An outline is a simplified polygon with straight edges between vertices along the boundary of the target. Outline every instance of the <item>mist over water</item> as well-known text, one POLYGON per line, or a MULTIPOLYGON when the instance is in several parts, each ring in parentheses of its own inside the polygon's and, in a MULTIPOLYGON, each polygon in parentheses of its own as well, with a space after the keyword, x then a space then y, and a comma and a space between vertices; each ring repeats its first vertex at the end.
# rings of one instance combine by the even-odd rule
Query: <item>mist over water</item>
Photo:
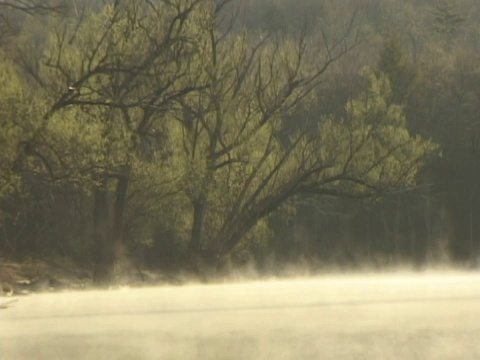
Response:
POLYGON ((480 359, 480 273, 445 272, 441 273, 421 273, 327 275, 313 278, 204 285, 170 286, 155 288, 129 288, 104 291, 87 291, 79 293, 50 293, 21 297, 19 301, 0 311, 0 354, 2 359, 470 359, 480 359))

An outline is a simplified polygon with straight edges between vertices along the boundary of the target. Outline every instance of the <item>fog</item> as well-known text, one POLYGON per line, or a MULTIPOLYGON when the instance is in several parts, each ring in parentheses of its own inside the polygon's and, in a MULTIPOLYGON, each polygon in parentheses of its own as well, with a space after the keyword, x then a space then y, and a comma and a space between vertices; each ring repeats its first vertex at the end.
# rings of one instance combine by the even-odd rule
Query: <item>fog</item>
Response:
POLYGON ((480 273, 440 273, 419 273, 329 275, 313 278, 205 285, 170 286, 154 288, 127 288, 102 291, 47 293, 22 297, 0 310, 0 353, 2 359, 470 359, 480 359, 480 273))

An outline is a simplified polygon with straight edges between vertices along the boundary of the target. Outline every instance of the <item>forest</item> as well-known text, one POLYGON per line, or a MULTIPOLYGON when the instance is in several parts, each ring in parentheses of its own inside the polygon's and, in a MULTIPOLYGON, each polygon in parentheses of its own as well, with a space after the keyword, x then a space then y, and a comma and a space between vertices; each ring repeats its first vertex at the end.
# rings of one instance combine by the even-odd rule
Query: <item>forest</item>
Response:
POLYGON ((44 261, 83 269, 95 284, 106 284, 130 273, 143 277, 149 271, 172 276, 183 272, 207 279, 239 269, 253 269, 256 274, 278 274, 295 265, 313 271, 331 268, 348 269, 408 266, 419 269, 440 265, 475 267, 480 263, 480 2, 472 0, 441 1, 433 0, 72 0, 0 0, 0 263, 44 261))

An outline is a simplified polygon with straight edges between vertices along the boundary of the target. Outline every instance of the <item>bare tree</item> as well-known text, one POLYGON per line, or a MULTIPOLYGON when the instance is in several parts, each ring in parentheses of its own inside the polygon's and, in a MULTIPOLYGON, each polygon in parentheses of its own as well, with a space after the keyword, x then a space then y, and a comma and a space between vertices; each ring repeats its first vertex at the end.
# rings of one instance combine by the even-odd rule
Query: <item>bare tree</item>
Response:
POLYGON ((123 220, 133 159, 152 144, 154 151, 162 137, 161 131, 165 117, 174 101, 199 88, 183 80, 187 75, 190 55, 195 51, 190 19, 202 4, 204 0, 154 2, 146 0, 134 0, 123 2, 111 2, 100 14, 86 13, 78 18, 76 23, 67 22, 59 24, 52 32, 51 48, 43 58, 23 52, 22 65, 50 100, 50 107, 43 115, 43 123, 26 143, 29 152, 20 153, 17 164, 32 154, 40 158, 52 179, 67 179, 76 174, 89 174, 94 185, 94 218, 96 253, 95 282, 105 282, 111 277, 117 248, 121 245, 123 220), (95 158, 80 168, 72 159, 71 151, 65 151, 61 143, 49 140, 48 129, 57 116, 71 116, 78 121, 101 123, 103 131, 99 136, 108 139, 109 145, 102 157, 108 160, 100 164, 95 158), (115 186, 113 205, 110 210, 107 199, 111 186, 115 186), (114 214, 111 224, 109 213, 114 214))
POLYGON ((282 35, 253 38, 247 33, 223 33, 208 25, 216 22, 216 12, 212 9, 205 23, 200 58, 192 72, 204 74, 199 79, 208 86, 181 99, 178 117, 182 134, 183 163, 187 164, 185 192, 191 203, 192 226, 190 248, 193 255, 215 264, 230 253, 255 226, 296 194, 313 194, 322 196, 371 197, 408 183, 431 147, 408 134, 401 112, 381 99, 383 95, 375 90, 379 86, 386 95, 390 92, 386 79, 368 77, 365 97, 348 103, 345 119, 304 119, 294 132, 286 133, 285 123, 298 107, 308 107, 314 99, 313 90, 319 85, 330 66, 355 46, 356 40, 353 30, 353 20, 347 23, 343 33, 332 43, 324 30, 320 30, 320 44, 303 30, 295 39, 282 35), (391 131, 396 128, 401 135, 397 140, 391 131))
POLYGON ((27 13, 31 15, 36 14, 45 14, 51 12, 57 12, 61 11, 64 7, 64 5, 57 1, 31 0, 2 0, 0 3, 0 7, 2 7, 27 13))

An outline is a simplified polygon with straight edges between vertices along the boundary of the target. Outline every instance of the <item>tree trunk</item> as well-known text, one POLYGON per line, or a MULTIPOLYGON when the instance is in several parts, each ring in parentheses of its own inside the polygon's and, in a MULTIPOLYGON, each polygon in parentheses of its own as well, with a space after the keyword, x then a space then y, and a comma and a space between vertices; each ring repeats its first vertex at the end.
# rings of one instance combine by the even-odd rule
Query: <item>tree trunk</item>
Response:
POLYGON ((98 285, 103 285, 107 284, 113 280, 115 265, 119 255, 118 252, 121 247, 123 232, 123 223, 128 185, 128 176, 119 177, 116 187, 115 194, 115 202, 113 208, 113 222, 111 222, 107 198, 107 193, 106 180, 101 186, 95 190, 94 215, 94 271, 93 282, 98 285))
POLYGON ((401 218, 402 208, 401 199, 399 196, 396 200, 395 209, 395 228, 393 238, 393 258, 395 262, 396 263, 397 263, 401 260, 400 251, 400 244, 402 236, 401 235, 401 218))
POLYGON ((129 179, 128 175, 126 173, 118 178, 115 193, 114 214, 111 235, 113 258, 113 262, 112 271, 114 275, 121 276, 125 275, 129 271, 128 267, 124 267, 129 263, 127 260, 123 241, 124 223, 124 214, 126 206, 127 194, 129 179))
POLYGON ((128 186, 129 181, 128 176, 124 175, 119 178, 117 183, 116 190, 116 194, 114 208, 114 215, 112 233, 113 240, 115 245, 120 245, 123 241, 124 212, 126 206, 126 202, 128 186))
POLYGON ((94 235, 93 257, 94 263, 93 283, 97 285, 102 285, 106 284, 111 280, 113 265, 113 256, 109 237, 108 220, 109 217, 108 210, 106 180, 100 186, 95 189, 94 198, 94 235))
POLYGON ((203 228, 206 209, 206 200, 202 197, 197 199, 193 202, 193 221, 191 237, 190 248, 190 252, 195 255, 197 255, 200 253, 202 242, 203 228))
POLYGON ((216 266, 215 262, 215 252, 211 249, 205 249, 202 245, 203 240, 204 224, 207 206, 205 197, 201 196, 192 202, 193 206, 193 221, 190 241, 189 246, 189 265, 190 269, 200 276, 207 280, 213 276, 215 276, 215 271, 213 270, 216 266))
POLYGON ((248 214, 244 218, 237 222, 235 227, 230 233, 228 237, 222 243, 223 245, 218 258, 228 256, 245 235, 256 225, 259 219, 254 214, 248 214))

